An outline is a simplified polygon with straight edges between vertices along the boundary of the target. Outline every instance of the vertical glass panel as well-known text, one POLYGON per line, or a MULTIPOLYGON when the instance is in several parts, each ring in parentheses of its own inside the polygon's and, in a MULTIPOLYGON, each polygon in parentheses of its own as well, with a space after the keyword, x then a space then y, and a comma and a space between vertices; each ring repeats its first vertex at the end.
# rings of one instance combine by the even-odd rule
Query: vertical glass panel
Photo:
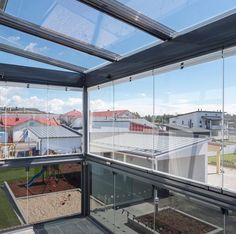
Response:
POLYGON ((221 130, 222 126, 222 60, 215 60, 215 61, 189 67, 162 74, 156 75, 155 82, 156 91, 155 98, 156 124, 161 129, 160 133, 155 136, 154 147, 158 152, 156 158, 156 162, 158 170, 164 172, 221 187, 222 183, 222 174, 219 166, 214 162, 215 158, 219 158, 220 156, 222 134, 221 130))
POLYGON ((82 153, 82 93, 77 89, 57 89, 39 85, 31 85, 7 83, 2 83, 2 86, 0 90, 0 112, 1 129, 0 136, 0 159, 35 156, 67 154, 78 153, 82 153))
POLYGON ((74 163, 69 164, 58 165, 45 165, 34 167, 30 167, 29 172, 29 179, 25 187, 19 186, 16 188, 20 198, 23 194, 27 192, 29 196, 27 200, 23 198, 18 200, 19 206, 23 212, 28 209, 28 223, 34 223, 57 218, 66 216, 71 215, 79 214, 81 211, 81 169, 80 164, 74 163))
POLYGON ((94 163, 93 163, 91 164, 90 165, 91 171, 90 176, 91 174, 90 181, 91 185, 90 190, 91 188, 90 199, 90 215, 111 231, 115 233, 115 219, 114 206, 115 182, 115 178, 113 173, 110 169, 106 168, 94 163))
MULTIPOLYGON (((42 140, 38 134, 38 131, 42 131, 47 128, 47 123, 48 119, 47 115, 47 89, 42 89, 34 88, 29 85, 21 85, 20 87, 12 86, 8 87, 9 94, 8 98, 7 119, 8 123, 7 125, 9 134, 9 138, 12 139, 12 155, 16 158, 21 157, 25 157, 43 155, 47 155, 47 148, 42 144, 42 140)), ((47 131, 45 131, 46 136, 45 137, 47 140, 47 131)))
POLYGON ((132 80, 132 77, 124 83, 115 85, 115 102, 114 109, 115 113, 114 120, 114 159, 132 164, 149 168, 153 168, 153 132, 157 131, 157 127, 153 124, 153 78, 150 71, 150 75, 138 80, 132 80))
POLYGON ((114 119, 113 89, 112 84, 110 82, 110 86, 99 88, 101 87, 97 87, 97 89, 89 91, 89 152, 95 154, 109 158, 113 158, 113 145, 114 119))
POLYGON ((214 206, 209 203, 203 202, 195 199, 190 196, 185 196, 185 195, 168 190, 162 189, 162 193, 164 191, 164 197, 160 190, 158 192, 159 202, 156 216, 155 229, 158 233, 215 233, 224 233, 224 228, 223 215, 219 207, 214 206))
POLYGON ((225 87, 224 92, 224 147, 222 151, 224 152, 222 164, 224 173, 223 184, 223 188, 236 191, 236 182, 235 184, 236 176, 236 113, 235 106, 236 96, 235 92, 236 88, 235 73, 236 55, 229 57, 224 59, 225 63, 224 72, 224 83, 225 87))
POLYGON ((115 174, 115 209, 115 233, 152 233, 153 229, 154 219, 154 203, 153 205, 154 198, 153 187, 152 185, 122 174, 118 173, 119 174, 115 174), (146 216, 143 224, 142 225, 139 219, 143 216, 146 216))
MULTIPOLYGON (((48 148, 49 154, 61 154, 82 153, 82 94, 79 90, 75 91, 72 91, 66 88, 51 88, 49 87, 47 95, 48 116, 47 117, 48 144, 48 148)), ((44 139, 42 143, 46 144, 46 139, 44 139)))
POLYGON ((20 205, 20 200, 23 199, 27 202, 28 195, 26 191, 26 186, 28 175, 26 168, 20 168, 2 169, 1 167, 0 174, 0 205, 1 209, 0 216, 0 230, 13 227, 22 225, 28 223, 28 210, 27 205, 23 211, 20 205), (19 190, 23 190, 25 191, 19 195, 19 190))
POLYGON ((10 157, 8 150, 9 148, 8 149, 9 144, 8 144, 11 139, 9 139, 9 130, 7 127, 6 121, 7 117, 7 113, 8 97, 8 90, 7 83, 3 83, 0 88, 0 118, 1 124, 0 150, 0 159, 5 159, 10 157))
POLYGON ((224 220, 225 218, 225 233, 230 234, 234 234, 236 229, 236 212, 234 211, 224 211, 225 215, 224 220))

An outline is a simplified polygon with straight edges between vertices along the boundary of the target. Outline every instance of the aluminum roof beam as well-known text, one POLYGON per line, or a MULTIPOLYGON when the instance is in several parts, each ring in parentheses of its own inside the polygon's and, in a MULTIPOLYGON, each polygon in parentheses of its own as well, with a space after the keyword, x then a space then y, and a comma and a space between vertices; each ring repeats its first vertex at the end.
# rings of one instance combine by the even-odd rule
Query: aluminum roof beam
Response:
POLYGON ((122 21, 135 27, 163 40, 167 40, 171 39, 171 36, 175 31, 160 23, 144 15, 137 11, 136 11, 129 7, 125 6, 125 5, 114 0, 77 0, 84 3, 92 7, 109 15, 122 21))
POLYGON ((27 58, 33 60, 41 62, 55 66, 80 73, 82 73, 86 70, 87 70, 86 68, 78 66, 68 63, 55 59, 38 54, 28 51, 14 47, 4 44, 0 43, 0 51, 4 51, 4 52, 27 58))
POLYGON ((67 87, 83 87, 85 75, 81 73, 62 71, 55 70, 30 67, 15 65, 0 63, 0 81, 5 81, 23 83, 35 84, 50 85, 60 86, 67 87))
POLYGON ((150 70, 166 66, 172 64, 180 62, 203 55, 236 45, 236 29, 235 25, 236 19, 236 9, 222 16, 223 17, 200 26, 191 30, 185 31, 169 41, 164 42, 144 50, 123 58, 116 62, 99 68, 95 70, 91 71, 86 74, 86 86, 89 87, 126 77, 150 70))
POLYGON ((80 40, 76 40, 63 34, 41 27, 40 26, 24 20, 18 18, 7 14, 0 10, 0 24, 4 25, 11 28, 36 36, 47 40, 56 43, 66 46, 73 49, 95 56, 112 62, 117 60, 121 57, 117 54, 98 47, 97 47, 81 41, 80 40))

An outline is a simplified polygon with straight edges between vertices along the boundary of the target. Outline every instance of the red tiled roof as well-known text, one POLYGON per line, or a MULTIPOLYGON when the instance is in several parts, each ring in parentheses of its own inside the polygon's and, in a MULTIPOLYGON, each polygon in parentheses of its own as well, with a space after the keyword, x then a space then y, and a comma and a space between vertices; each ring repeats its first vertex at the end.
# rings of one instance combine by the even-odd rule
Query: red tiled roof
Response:
POLYGON ((112 117, 117 116, 115 117, 119 116, 125 112, 129 111, 127 110, 116 110, 114 111, 104 111, 96 112, 92 112, 92 116, 95 117, 112 117))
POLYGON ((59 125, 59 121, 58 123, 55 119, 45 118, 35 118, 19 117, 5 117, 5 116, 0 118, 0 124, 3 126, 11 127, 24 123, 28 121, 36 121, 42 124, 51 126, 55 126, 59 125))
POLYGON ((82 117, 82 113, 80 111, 74 110, 69 112, 68 112, 62 115, 64 115, 70 117, 79 117, 77 118, 82 117))

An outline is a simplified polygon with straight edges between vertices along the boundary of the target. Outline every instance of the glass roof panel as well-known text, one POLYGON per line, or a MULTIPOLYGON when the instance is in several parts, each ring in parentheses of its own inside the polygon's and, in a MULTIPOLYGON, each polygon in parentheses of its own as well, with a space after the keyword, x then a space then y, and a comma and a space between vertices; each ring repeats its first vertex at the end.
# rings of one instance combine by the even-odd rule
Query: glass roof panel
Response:
POLYGON ((236 0, 147 0, 117 0, 121 3, 165 25, 171 28, 176 31, 180 31, 188 27, 195 25, 215 16, 219 15, 236 7, 236 0))
POLYGON ((12 46, 28 51, 43 55, 49 57, 66 62, 87 68, 92 68, 99 65, 104 63, 108 63, 107 61, 97 57, 66 47, 34 36, 0 25, 0 43, 6 44, 12 46))
POLYGON ((118 20, 75 0, 42 0, 38 1, 26 0, 9 0, 5 11, 7 13, 49 29, 82 41, 113 52, 122 55, 154 42, 158 41, 158 39, 136 28, 118 20))
POLYGON ((8 53, 7 53, 0 51, 0 59, 1 63, 15 65, 30 67, 33 67, 47 69, 57 70, 64 71, 68 71, 68 70, 55 66, 50 65, 36 61, 18 56, 8 53))

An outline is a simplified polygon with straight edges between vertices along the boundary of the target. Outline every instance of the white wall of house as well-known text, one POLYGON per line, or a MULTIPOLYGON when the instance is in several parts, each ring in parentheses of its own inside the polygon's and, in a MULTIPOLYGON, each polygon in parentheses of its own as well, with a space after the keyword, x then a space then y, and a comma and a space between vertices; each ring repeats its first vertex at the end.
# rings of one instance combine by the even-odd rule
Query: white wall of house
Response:
POLYGON ((31 120, 29 121, 28 121, 13 127, 13 142, 18 142, 23 139, 20 138, 22 138, 23 132, 27 127, 45 126, 46 125, 44 125, 37 121, 31 120))
POLYGON ((81 136, 78 135, 78 137, 50 138, 45 138, 41 139, 36 136, 35 134, 30 131, 29 130, 28 135, 27 142, 36 142, 37 144, 37 150, 39 150, 41 155, 46 153, 48 149, 56 151, 56 152, 61 154, 72 153, 81 153, 81 148, 82 144, 81 140, 81 136))
POLYGON ((40 147, 40 151, 41 151, 43 155, 47 150, 48 149, 56 151, 56 152, 61 154, 72 153, 81 153, 81 138, 79 135, 78 137, 62 138, 56 138, 42 139, 41 142, 40 147))
MULTIPOLYGON (((169 119, 169 124, 175 124, 184 127, 198 127, 206 129, 209 129, 209 125, 208 127, 206 123, 207 120, 203 117, 217 117, 220 119, 222 116, 222 112, 206 111, 198 111, 190 113, 189 113, 173 117, 169 119)), ((219 120, 211 120, 210 128, 211 130, 211 136, 216 139, 220 139, 222 137, 221 130, 221 121, 219 120)), ((225 138, 227 138, 227 134, 225 134, 225 138)))
POLYGON ((169 119, 169 123, 171 124, 175 124, 183 126, 189 127, 190 120, 192 121, 193 125, 192 127, 199 127, 206 128, 205 122, 203 117, 221 117, 222 113, 223 112, 217 112, 201 111, 197 111, 195 112, 189 113, 173 117, 169 119))

